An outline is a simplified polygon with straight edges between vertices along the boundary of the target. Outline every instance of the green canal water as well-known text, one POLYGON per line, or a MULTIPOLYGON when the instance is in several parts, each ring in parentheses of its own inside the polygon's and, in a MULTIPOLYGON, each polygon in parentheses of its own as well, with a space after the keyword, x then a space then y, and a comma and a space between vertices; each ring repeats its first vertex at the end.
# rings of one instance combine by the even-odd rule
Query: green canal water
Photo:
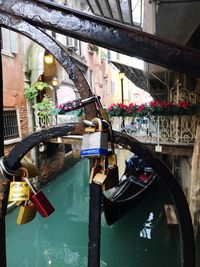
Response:
MULTIPOLYGON (((8 267, 87 267, 88 220, 88 179, 89 175, 88 170, 88 160, 84 159, 74 165, 68 170, 46 186, 43 190, 54 206, 56 211, 47 218, 43 218, 38 214, 32 222, 24 225, 17 225, 16 220, 18 209, 16 209, 7 215, 6 219, 7 243, 7 257, 8 267)), ((101 267, 181 267, 180 246, 179 230, 177 226, 167 226, 163 204, 169 202, 168 196, 163 188, 159 188, 154 190, 143 200, 132 209, 126 216, 122 218, 113 226, 108 226, 102 214, 101 244, 101 267)))

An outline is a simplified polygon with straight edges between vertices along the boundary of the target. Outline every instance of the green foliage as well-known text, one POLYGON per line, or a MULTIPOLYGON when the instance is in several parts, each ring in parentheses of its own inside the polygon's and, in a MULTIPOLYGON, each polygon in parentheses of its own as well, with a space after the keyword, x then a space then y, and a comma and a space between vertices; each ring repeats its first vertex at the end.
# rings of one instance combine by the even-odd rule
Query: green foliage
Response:
POLYGON ((34 105, 33 106, 34 109, 38 110, 38 117, 42 119, 44 119, 49 116, 51 115, 55 115, 57 112, 54 105, 53 101, 46 95, 45 95, 41 102, 39 102, 34 105))
POLYGON ((52 89, 53 89, 53 87, 47 83, 40 81, 35 82, 32 86, 30 86, 25 88, 25 92, 24 93, 25 97, 29 100, 33 100, 36 96, 37 97, 39 91, 41 91, 47 88, 52 89))

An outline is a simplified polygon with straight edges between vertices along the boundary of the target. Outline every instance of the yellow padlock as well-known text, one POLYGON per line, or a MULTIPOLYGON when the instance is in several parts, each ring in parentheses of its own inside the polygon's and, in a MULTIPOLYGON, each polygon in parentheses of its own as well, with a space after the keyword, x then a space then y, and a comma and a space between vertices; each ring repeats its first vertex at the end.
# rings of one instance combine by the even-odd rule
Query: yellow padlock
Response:
POLYGON ((37 210, 33 203, 30 202, 32 201, 26 201, 20 206, 18 215, 17 220, 17 224, 23 224, 27 223, 31 221, 35 218, 37 211, 37 210))
POLYGON ((24 156, 20 162, 22 166, 28 170, 29 177, 31 178, 36 177, 38 172, 36 167, 33 162, 28 156, 24 156))
POLYGON ((30 199, 30 188, 28 184, 24 181, 15 181, 15 179, 14 177, 12 182, 10 182, 9 196, 8 199, 9 202, 18 201, 25 201, 30 199))

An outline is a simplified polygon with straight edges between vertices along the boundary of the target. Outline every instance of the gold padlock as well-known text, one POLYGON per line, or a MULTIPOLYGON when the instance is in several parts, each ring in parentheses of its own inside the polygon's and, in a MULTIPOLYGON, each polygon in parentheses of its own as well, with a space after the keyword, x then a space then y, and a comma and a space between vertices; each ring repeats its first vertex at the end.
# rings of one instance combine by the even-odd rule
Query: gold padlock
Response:
POLYGON ((108 190, 114 187, 119 185, 119 172, 118 167, 119 166, 115 165, 113 166, 112 166, 107 169, 107 173, 105 183, 104 181, 105 190, 108 190))
POLYGON ((117 164, 117 156, 115 153, 113 138, 113 134, 112 129, 110 123, 107 122, 108 128, 109 126, 110 141, 111 147, 111 151, 108 152, 107 161, 106 175, 107 175, 104 185, 105 186, 105 190, 107 190, 119 185, 119 172, 117 164))
POLYGON ((110 166, 114 165, 117 165, 117 158, 116 154, 112 151, 109 151, 108 158, 108 165, 112 165, 110 166))
POLYGON ((24 181, 15 181, 15 177, 13 177, 13 181, 11 183, 10 181, 10 186, 8 200, 9 202, 18 201, 25 201, 30 199, 30 188, 28 184, 24 181))
POLYGON ((35 218, 37 211, 37 210, 33 203, 30 202, 32 201, 26 201, 20 206, 18 215, 17 220, 17 224, 25 224, 31 221, 35 218))
POLYGON ((24 156, 20 162, 22 166, 28 170, 28 174, 30 178, 36 177, 38 172, 36 167, 33 162, 28 156, 24 156))
POLYGON ((93 182, 97 184, 103 185, 106 179, 107 175, 103 173, 97 173, 93 178, 93 182))

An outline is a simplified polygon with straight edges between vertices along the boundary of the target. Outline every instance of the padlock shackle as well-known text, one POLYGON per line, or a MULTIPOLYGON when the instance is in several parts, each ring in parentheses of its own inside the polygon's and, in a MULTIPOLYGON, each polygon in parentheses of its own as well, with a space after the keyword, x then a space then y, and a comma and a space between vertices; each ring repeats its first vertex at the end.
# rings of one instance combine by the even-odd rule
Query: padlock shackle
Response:
POLYGON ((4 179, 7 179, 6 174, 10 176, 20 176, 19 172, 18 171, 10 170, 6 165, 5 167, 4 157, 4 156, 0 158, 0 170, 2 175, 4 179))
POLYGON ((95 127, 98 125, 94 122, 89 120, 84 120, 86 119, 82 120, 82 123, 86 125, 86 126, 95 127))
POLYGON ((114 143, 113 134, 111 125, 108 121, 104 120, 101 121, 105 123, 108 125, 110 136, 110 140, 111 146, 112 154, 115 154, 114 143))
POLYGON ((98 125, 98 130, 101 131, 103 131, 103 127, 102 120, 101 119, 97 117, 98 118, 91 119, 93 120, 91 121, 95 123, 96 121, 96 128, 98 125))
POLYGON ((28 178, 29 177, 23 177, 23 179, 28 185, 34 194, 38 193, 37 192, 37 191, 31 183, 28 178))

